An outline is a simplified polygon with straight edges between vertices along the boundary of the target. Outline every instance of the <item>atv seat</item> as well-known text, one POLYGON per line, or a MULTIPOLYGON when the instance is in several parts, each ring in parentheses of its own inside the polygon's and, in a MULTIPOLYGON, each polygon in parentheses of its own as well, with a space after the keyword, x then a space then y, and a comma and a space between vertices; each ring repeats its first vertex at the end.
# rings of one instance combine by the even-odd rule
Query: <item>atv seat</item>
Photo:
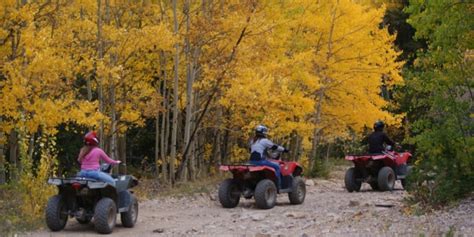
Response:
POLYGON ((81 176, 76 175, 78 176, 74 176, 67 178, 63 178, 63 180, 79 180, 84 181, 97 182, 101 182, 95 179, 81 176))

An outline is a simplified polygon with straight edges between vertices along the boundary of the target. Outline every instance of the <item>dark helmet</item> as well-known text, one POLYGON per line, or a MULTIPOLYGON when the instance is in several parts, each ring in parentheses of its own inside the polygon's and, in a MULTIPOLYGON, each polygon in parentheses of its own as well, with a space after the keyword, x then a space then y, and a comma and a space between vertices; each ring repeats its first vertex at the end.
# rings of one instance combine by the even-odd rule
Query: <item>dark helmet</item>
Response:
POLYGON ((374 125, 374 130, 379 131, 383 130, 383 129, 385 125, 383 121, 379 120, 375 122, 374 125))
POLYGON ((97 132, 91 131, 84 136, 84 141, 86 145, 93 146, 97 146, 99 144, 99 140, 96 133, 97 132))
POLYGON ((268 128, 266 126, 262 125, 258 125, 255 130, 256 134, 258 135, 262 135, 266 137, 268 133, 268 128))

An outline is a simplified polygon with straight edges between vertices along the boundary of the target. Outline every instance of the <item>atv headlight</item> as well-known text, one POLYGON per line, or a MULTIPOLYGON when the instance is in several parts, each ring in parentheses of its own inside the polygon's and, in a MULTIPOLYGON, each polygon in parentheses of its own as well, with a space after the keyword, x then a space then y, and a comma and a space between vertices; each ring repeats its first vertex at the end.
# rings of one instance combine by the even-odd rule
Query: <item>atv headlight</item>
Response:
POLYGON ((49 184, 56 185, 61 185, 61 179, 55 178, 49 178, 48 181, 49 184))

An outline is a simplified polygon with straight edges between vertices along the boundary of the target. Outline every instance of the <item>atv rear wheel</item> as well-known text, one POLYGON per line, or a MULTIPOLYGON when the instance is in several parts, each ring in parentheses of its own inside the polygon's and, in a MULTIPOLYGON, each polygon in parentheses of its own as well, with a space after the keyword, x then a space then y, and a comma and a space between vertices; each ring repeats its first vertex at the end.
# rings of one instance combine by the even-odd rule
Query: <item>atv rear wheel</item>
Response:
POLYGON ((255 190, 255 194, 256 206, 261 209, 269 209, 274 207, 276 203, 277 189, 274 182, 268 179, 264 179, 259 182, 258 183, 255 190))
POLYGON ((298 177, 294 177, 292 185, 292 192, 288 193, 288 196, 291 204, 300 204, 304 202, 306 191, 306 186, 304 181, 301 177, 297 176, 298 177))
POLYGON ((121 215, 121 221, 123 226, 129 228, 135 227, 134 226, 137 220, 138 214, 138 203, 135 197, 131 194, 130 195, 131 200, 129 208, 127 212, 122 212, 121 215))
POLYGON ((394 171, 391 167, 385 166, 378 172, 378 187, 379 187, 381 191, 389 191, 393 190, 395 184, 396 178, 395 172, 394 171))
POLYGON ((112 199, 108 198, 101 198, 96 205, 94 213, 94 220, 95 228, 97 232, 103 234, 107 234, 111 233, 114 227, 115 227, 117 211, 115 203, 112 199))
POLYGON ((360 191, 361 185, 362 183, 359 181, 357 181, 357 170, 353 167, 352 167, 348 169, 345 174, 345 180, 344 178, 345 184, 345 188, 346 186, 347 191, 351 192, 356 191, 360 191))
POLYGON ((226 179, 220 184, 218 194, 221 205, 225 208, 233 208, 237 206, 240 200, 241 191, 240 190, 238 183, 233 179, 226 179))
POLYGON ((63 200, 62 196, 58 195, 56 195, 49 198, 46 209, 46 213, 45 217, 48 228, 53 231, 57 231, 62 230, 65 226, 67 222, 68 219, 67 208, 63 200))

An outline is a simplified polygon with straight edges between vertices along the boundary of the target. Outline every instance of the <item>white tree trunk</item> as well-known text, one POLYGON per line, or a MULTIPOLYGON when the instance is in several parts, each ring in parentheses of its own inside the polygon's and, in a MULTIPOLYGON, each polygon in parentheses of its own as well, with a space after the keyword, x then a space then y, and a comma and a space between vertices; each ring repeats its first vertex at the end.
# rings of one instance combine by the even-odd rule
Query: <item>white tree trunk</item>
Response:
MULTIPOLYGON (((174 75, 173 96, 173 108, 172 129, 171 140, 170 169, 170 180, 173 185, 175 178, 175 165, 177 146, 177 134, 178 128, 177 130, 178 122, 178 103, 179 97, 178 92, 179 74, 178 76, 179 70, 178 71, 179 63, 179 44, 176 42, 175 47, 176 52, 175 53, 174 75)), ((173 0, 173 9, 174 27, 174 31, 177 36, 178 31, 177 6, 177 0, 173 0)))

